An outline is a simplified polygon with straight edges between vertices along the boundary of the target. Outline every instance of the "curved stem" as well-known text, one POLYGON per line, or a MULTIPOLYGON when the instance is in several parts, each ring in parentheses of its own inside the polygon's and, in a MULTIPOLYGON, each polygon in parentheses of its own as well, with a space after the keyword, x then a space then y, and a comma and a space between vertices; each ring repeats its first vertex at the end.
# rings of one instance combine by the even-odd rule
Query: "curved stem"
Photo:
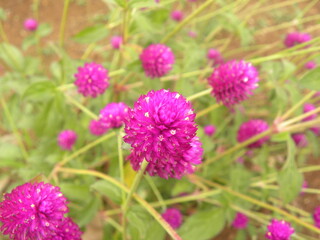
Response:
POLYGON ((66 23, 68 11, 70 0, 64 0, 63 14, 62 17, 60 25, 59 39, 59 43, 62 48, 64 44, 64 36, 66 23))
POLYGON ((207 90, 204 90, 198 93, 192 95, 188 97, 187 96, 187 100, 191 101, 203 96, 210 94, 210 92, 213 90, 209 89, 205 89, 207 90))
POLYGON ((65 95, 68 101, 74 105, 86 114, 91 118, 95 119, 96 121, 99 117, 97 115, 92 112, 87 108, 83 105, 70 96, 69 95, 65 95))
POLYGON ((197 119, 205 115, 211 111, 216 109, 220 107, 222 105, 216 104, 210 106, 209 107, 204 109, 197 113, 195 120, 196 119, 197 119))
POLYGON ((162 196, 160 192, 154 183, 151 177, 147 176, 145 176, 145 180, 146 179, 148 183, 155 195, 158 200, 158 201, 161 206, 163 211, 166 209, 166 204, 165 204, 162 196))

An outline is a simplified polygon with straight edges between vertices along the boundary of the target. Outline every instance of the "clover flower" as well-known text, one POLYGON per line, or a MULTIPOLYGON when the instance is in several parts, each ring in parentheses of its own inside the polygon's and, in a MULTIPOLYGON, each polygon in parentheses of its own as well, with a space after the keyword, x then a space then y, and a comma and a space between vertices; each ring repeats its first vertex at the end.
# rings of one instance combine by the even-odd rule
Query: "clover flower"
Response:
POLYGON ((111 44, 114 49, 119 49, 122 44, 123 40, 121 36, 113 36, 111 39, 111 44))
MULTIPOLYGON (((242 123, 238 131, 237 138, 238 142, 243 142, 249 139, 254 136, 259 134, 265 131, 269 128, 268 123, 262 120, 258 119, 255 119, 242 123)), ((262 144, 269 140, 269 136, 264 136, 264 137, 249 145, 248 144, 248 148, 258 148, 262 146, 262 144)))
POLYGON ((176 229, 180 227, 182 223, 182 219, 183 220, 181 212, 178 209, 174 208, 168 208, 162 215, 162 216, 170 225, 173 229, 176 229))
POLYGON ((124 122, 125 117, 126 118, 128 114, 129 108, 125 103, 120 102, 118 103, 110 103, 105 106, 100 112, 99 119, 101 125, 107 129, 114 128, 118 128, 122 126, 124 122))
POLYGON ((232 224, 233 227, 237 229, 242 229, 247 227, 248 223, 249 220, 247 216, 243 214, 238 212, 236 215, 232 224))
POLYGON ((214 70, 212 74, 208 79, 209 83, 212 87, 212 95, 216 98, 217 102, 222 103, 226 106, 229 107, 236 104, 241 102, 247 99, 249 95, 251 95, 253 90, 258 87, 258 83, 259 79, 257 70, 251 64, 244 61, 237 61, 233 60, 220 65, 216 68, 214 70))
POLYGON ((283 220, 279 220, 273 219, 269 225, 268 226, 268 231, 265 236, 267 239, 274 240, 288 240, 292 239, 289 237, 296 231, 291 227, 290 223, 286 222, 283 220))
POLYGON ((31 18, 27 19, 24 21, 24 28, 29 31, 33 31, 37 30, 38 26, 38 22, 34 19, 31 18))
POLYGON ((293 33, 288 33, 284 41, 284 43, 288 48, 295 46, 295 45, 307 42, 311 40, 311 36, 309 34, 305 33, 295 32, 291 32, 293 33))
POLYGON ((179 22, 183 20, 184 16, 183 12, 182 12, 178 10, 175 10, 171 12, 171 18, 175 21, 179 22))
POLYGON ((204 127, 204 132, 207 136, 211 136, 214 135, 215 131, 216 133, 216 127, 213 125, 208 125, 204 127))
POLYGON ((314 61, 310 61, 305 64, 305 68, 310 70, 316 68, 317 67, 317 63, 314 61))
POLYGON ((71 218, 67 217, 68 218, 63 218, 60 222, 58 226, 58 229, 55 235, 51 238, 45 240, 81 240, 81 237, 82 233, 78 225, 76 223, 75 224, 71 218))
POLYGON ((303 133, 297 133, 292 135, 292 139, 293 139, 296 145, 296 146, 301 147, 306 147, 308 145, 308 141, 305 134, 303 133))
POLYGON ((210 49, 209 49, 207 53, 207 57, 208 59, 213 61, 213 66, 222 64, 224 61, 221 54, 218 50, 212 48, 210 49))
POLYGON ((71 150, 77 139, 77 135, 74 131, 70 130, 63 130, 65 131, 61 131, 58 136, 58 143, 60 147, 64 150, 71 150))
POLYGON ((93 135, 100 136, 106 133, 108 129, 107 127, 102 124, 100 120, 91 120, 90 124, 89 125, 89 129, 91 134, 93 135))

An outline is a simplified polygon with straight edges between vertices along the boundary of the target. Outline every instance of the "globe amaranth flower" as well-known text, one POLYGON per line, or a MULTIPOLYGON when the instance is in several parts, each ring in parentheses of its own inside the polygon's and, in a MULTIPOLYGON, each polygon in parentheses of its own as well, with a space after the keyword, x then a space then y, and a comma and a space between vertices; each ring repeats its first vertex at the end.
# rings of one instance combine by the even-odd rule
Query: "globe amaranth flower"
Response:
MULTIPOLYGON (((316 108, 313 104, 307 103, 305 104, 304 104, 303 108, 303 112, 305 113, 315 110, 316 108)), ((307 121, 314 120, 317 116, 317 114, 315 113, 303 119, 303 121, 307 121)))
POLYGON ((77 135, 74 131, 70 130, 63 130, 65 131, 61 131, 58 136, 58 143, 60 147, 64 150, 71 150, 77 139, 77 135))
POLYGON ((183 12, 182 12, 178 10, 175 10, 171 12, 171 18, 175 21, 179 22, 183 20, 184 16, 183 12))
POLYGON ((26 183, 13 189, 11 193, 5 194, 2 202, 0 202, 0 221, 2 225, 0 229, 4 235, 9 235, 10 238, 16 240, 35 240, 52 239, 59 229, 58 227, 61 220, 68 211, 66 199, 60 191, 59 187, 52 186, 51 184, 41 182, 39 183, 26 183))
POLYGON ((129 116, 125 120, 125 134, 124 141, 132 145, 131 153, 128 157, 134 170, 138 170, 143 160, 149 161, 146 170, 151 176, 157 175, 163 178, 173 177, 174 178, 180 178, 185 174, 194 172, 194 164, 201 164, 202 154, 201 144, 196 135, 195 113, 194 113, 190 103, 182 96, 178 93, 162 89, 157 91, 150 91, 147 95, 143 95, 134 103, 134 108, 129 110, 129 116))
MULTIPOLYGON (((268 123, 262 120, 258 119, 253 119, 243 123, 240 127, 238 131, 237 138, 238 142, 243 142, 249 139, 254 136, 259 134, 265 131, 269 128, 268 123)), ((262 146, 265 142, 269 140, 269 136, 265 136, 253 143, 252 143, 246 147, 251 148, 258 148, 262 146)))
POLYGON ((78 225, 76 223, 75 224, 71 218, 67 217, 68 218, 63 218, 60 222, 58 226, 58 229, 56 233, 53 237, 44 240, 81 240, 81 237, 82 233, 78 225))
POLYGON ((236 215, 232 224, 233 227, 237 229, 243 229, 247 227, 248 223, 249 220, 247 216, 243 214, 238 212, 236 215))
POLYGON ((265 236, 267 239, 274 240, 290 240, 291 238, 290 236, 295 232, 294 228, 291 227, 290 223, 286 222, 283 220, 279 220, 273 219, 269 225, 267 226, 268 230, 265 236))
POLYGON ((175 59, 174 55, 172 52, 170 48, 165 45, 161 44, 152 44, 143 50, 143 51, 140 56, 140 59, 145 72, 146 76, 153 78, 156 78, 161 77, 167 74, 172 68, 173 63, 174 65, 175 59))
POLYGON ((310 41, 312 37, 309 34, 305 33, 295 32, 291 32, 293 33, 288 33, 284 41, 284 44, 289 48, 294 46, 298 44, 304 43, 310 41))
POLYGON ((318 206, 315 210, 313 214, 313 216, 314 222, 316 227, 320 228, 320 206, 318 206))
POLYGON ((204 127, 204 132, 207 136, 211 136, 214 135, 215 131, 216 133, 216 127, 213 125, 208 125, 204 127))
POLYGON ((38 23, 35 19, 29 18, 28 20, 27 18, 24 22, 24 28, 29 31, 35 31, 38 27, 38 23))
POLYGON ((100 120, 91 120, 90 124, 89 125, 89 129, 91 134, 93 135, 100 136, 104 134, 108 131, 108 128, 102 124, 100 120))
POLYGON ((221 54, 218 50, 212 48, 210 49, 209 49, 207 53, 207 57, 208 59, 213 61, 213 66, 222 64, 224 62, 223 58, 221 54))
POLYGON ((77 86, 79 94, 80 93, 85 97, 89 96, 94 98, 104 93, 105 91, 109 86, 109 81, 108 70, 103 67, 102 65, 94 63, 85 63, 83 67, 78 67, 78 72, 74 75, 76 79, 77 80, 73 83, 77 86))
POLYGON ((121 36, 113 36, 111 39, 111 44, 114 49, 119 49, 122 44, 123 40, 121 36))
POLYGON ((308 145, 308 141, 305 134, 303 133, 297 133, 292 135, 292 139, 293 139, 296 145, 296 146, 301 147, 306 147, 308 145))
POLYGON ((107 129, 114 128, 118 128, 122 126, 124 122, 124 120, 128 115, 129 108, 125 103, 121 102, 117 103, 110 103, 108 104, 100 111, 99 120, 100 121, 102 126, 106 127, 107 129))
POLYGON ((317 67, 317 63, 314 61, 310 61, 305 64, 305 68, 310 70, 316 68, 317 67))
POLYGON ((178 209, 174 208, 168 208, 163 214, 162 212, 162 217, 168 222, 173 229, 177 229, 181 226, 183 219, 181 212, 178 209))
POLYGON ((216 98, 217 102, 222 103, 226 106, 230 107, 235 104, 239 103, 245 100, 252 94, 252 90, 258 87, 258 83, 259 79, 257 69, 250 64, 244 61, 239 61, 233 60, 220 65, 216 68, 214 70, 212 74, 208 79, 209 83, 212 87, 212 95, 216 98))

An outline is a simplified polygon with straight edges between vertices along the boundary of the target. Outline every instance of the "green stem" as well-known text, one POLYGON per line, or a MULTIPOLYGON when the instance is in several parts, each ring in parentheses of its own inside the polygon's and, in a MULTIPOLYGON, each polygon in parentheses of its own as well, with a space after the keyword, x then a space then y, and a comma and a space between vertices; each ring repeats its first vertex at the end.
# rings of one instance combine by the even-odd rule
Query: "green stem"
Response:
POLYGON ((166 209, 166 203, 165 205, 164 200, 160 192, 154 183, 151 177, 147 176, 145 176, 145 180, 146 179, 148 183, 155 195, 158 200, 158 201, 161 206, 163 211, 166 209))
POLYGON ((1 19, 0 21, 0 36, 1 36, 3 41, 8 43, 9 41, 7 36, 4 30, 3 25, 1 19))
POLYGON ((169 33, 161 40, 161 43, 165 43, 172 37, 177 33, 187 24, 196 16, 208 7, 215 0, 207 0, 206 2, 201 5, 187 17, 181 22, 169 33))
POLYGON ((120 69, 118 70, 112 71, 109 73, 109 77, 118 76, 116 75, 121 75, 127 71, 124 69, 120 69))
POLYGON ((86 114, 91 118, 92 118, 96 120, 99 118, 97 115, 90 111, 90 110, 80 103, 73 98, 68 95, 65 95, 68 101, 74 105, 86 114))
POLYGON ((63 14, 62 17, 60 26, 59 39, 59 44, 62 48, 64 45, 64 39, 65 29, 67 17, 68 11, 70 0, 64 0, 63 14))
POLYGON ((23 158, 24 158, 26 164, 28 159, 28 154, 24 144, 17 128, 11 114, 7 105, 4 99, 2 97, 1 99, 1 103, 4 110, 4 113, 7 119, 14 134, 17 140, 21 150, 23 158))
POLYGON ((190 72, 179 74, 181 75, 172 75, 160 78, 160 81, 164 82, 168 81, 177 80, 182 78, 186 78, 196 76, 200 74, 207 73, 209 73, 213 71, 213 68, 211 67, 209 68, 207 68, 190 72))
POLYGON ((296 117, 284 122, 279 124, 279 129, 281 129, 286 126, 293 124, 291 123, 299 122, 299 121, 304 119, 305 118, 317 113, 320 112, 320 107, 317 108, 313 110, 300 115, 296 117))
MULTIPOLYGON (((120 181, 123 185, 124 183, 124 170, 123 166, 124 162, 123 160, 122 143, 122 130, 121 128, 118 132, 117 136, 118 152, 119 167, 120 181)), ((122 191, 122 205, 125 201, 125 193, 126 192, 122 191)))
POLYGON ((317 125, 320 124, 320 117, 319 117, 316 119, 305 122, 302 122, 297 124, 286 127, 282 129, 281 128, 281 132, 292 132, 292 133, 296 132, 303 131, 309 128, 317 125))
POLYGON ((192 95, 188 97, 187 98, 188 101, 191 101, 203 96, 210 94, 210 91, 211 93, 212 89, 207 89, 205 90, 204 90, 198 93, 192 95))
POLYGON ((220 107, 222 105, 217 104, 213 104, 215 105, 212 105, 197 113, 196 118, 197 119, 205 115, 213 110, 214 110, 220 107))

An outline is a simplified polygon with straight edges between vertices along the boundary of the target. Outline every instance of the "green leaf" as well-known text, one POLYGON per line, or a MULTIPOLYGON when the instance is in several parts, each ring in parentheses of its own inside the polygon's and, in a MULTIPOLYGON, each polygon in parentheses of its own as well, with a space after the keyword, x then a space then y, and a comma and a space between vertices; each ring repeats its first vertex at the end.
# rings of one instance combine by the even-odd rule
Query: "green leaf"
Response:
POLYGON ((84 207, 82 209, 76 212, 76 217, 77 221, 76 222, 78 223, 79 227, 83 227, 87 225, 93 218, 96 214, 100 206, 101 202, 100 198, 97 196, 92 196, 90 200, 86 203, 88 204, 81 205, 84 207))
POLYGON ((108 31, 105 25, 98 25, 94 26, 88 27, 77 33, 72 39, 80 43, 93 43, 98 41, 104 38, 108 35, 108 31))
POLYGON ((137 229, 139 233, 139 239, 145 239, 146 233, 147 230, 151 220, 151 216, 142 208, 138 206, 136 207, 132 207, 128 213, 127 216, 129 222, 131 226, 137 229))
POLYGON ((155 240, 163 240, 166 234, 165 230, 164 229, 158 222, 154 220, 147 229, 146 234, 145 240, 146 238, 146 240, 150 239, 155 240))
POLYGON ((286 132, 282 132, 280 133, 275 134, 271 137, 271 141, 276 142, 286 142, 290 136, 290 133, 286 132))
POLYGON ((278 175, 279 193, 280 196, 285 203, 288 203, 295 199, 301 190, 301 187, 303 182, 303 178, 302 174, 298 171, 295 161, 296 146, 291 138, 288 138, 287 142, 288 146, 288 155, 285 164, 282 169, 278 175))
POLYGON ((223 210, 215 208, 211 210, 198 212, 188 218, 182 226, 178 231, 178 233, 182 239, 187 240, 207 240, 212 238, 218 234, 223 228, 225 224, 225 215, 223 210))
POLYGON ((24 68, 24 59, 22 54, 19 49, 12 45, 7 43, 4 43, 0 44, 0 59, 2 59, 7 65, 13 69, 20 71, 22 71, 24 68))
POLYGON ((122 200, 121 193, 120 189, 114 185, 104 180, 98 180, 100 181, 96 181, 95 183, 91 185, 91 188, 110 199, 116 203, 120 204, 122 200))
POLYGON ((309 71, 300 79, 299 83, 300 87, 305 88, 312 90, 320 91, 320 67, 318 67, 314 69, 309 71))
POLYGON ((91 193, 90 193, 88 185, 71 183, 62 183, 58 186, 61 188, 62 193, 64 193, 68 199, 73 200, 79 201, 83 201, 83 199, 87 199, 90 198, 91 193))
POLYGON ((23 94, 23 98, 27 98, 31 97, 36 98, 34 97, 39 97, 41 98, 42 96, 55 93, 56 89, 56 88, 55 84, 49 81, 40 81, 42 82, 38 82, 34 83, 27 88, 23 94))

